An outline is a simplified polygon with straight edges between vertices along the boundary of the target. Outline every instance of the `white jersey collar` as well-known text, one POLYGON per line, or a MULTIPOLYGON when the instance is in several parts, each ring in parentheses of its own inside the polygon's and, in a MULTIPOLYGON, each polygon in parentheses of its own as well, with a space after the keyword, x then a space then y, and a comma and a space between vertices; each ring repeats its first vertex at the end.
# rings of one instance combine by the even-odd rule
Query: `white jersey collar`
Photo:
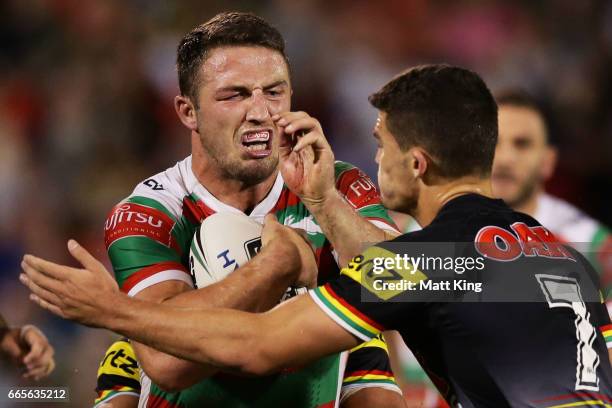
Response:
MULTIPOLYGON (((219 200, 198 181, 191 166, 191 155, 186 161, 189 174, 189 180, 192 188, 190 190, 209 208, 216 212, 230 212, 244 214, 242 211, 219 200)), ((255 219, 260 222, 263 222, 264 217, 274 208, 280 197, 284 185, 284 181, 279 170, 272 188, 265 198, 259 203, 255 207, 248 216, 255 219)))

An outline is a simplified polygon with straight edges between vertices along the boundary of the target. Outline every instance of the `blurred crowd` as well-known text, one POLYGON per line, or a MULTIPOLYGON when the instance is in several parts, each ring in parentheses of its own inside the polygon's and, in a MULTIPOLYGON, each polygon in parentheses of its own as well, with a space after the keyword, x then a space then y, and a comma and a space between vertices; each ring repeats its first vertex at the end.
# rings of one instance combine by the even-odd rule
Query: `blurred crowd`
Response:
MULTIPOLYGON (((293 109, 305 110, 320 120, 339 160, 351 161, 375 177, 374 146, 371 130, 376 115, 366 97, 402 68, 423 63, 446 62, 467 67, 481 74, 493 90, 518 85, 542 101, 561 160, 548 189, 612 226, 612 24, 612 2, 602 1, 532 1, 350 0, 237 1, 95 0, 4 0, 0 5, 0 310, 10 323, 34 322, 45 331, 56 347, 58 367, 46 384, 70 386, 75 406, 85 406, 94 399, 95 371, 111 335, 103 331, 80 328, 32 307, 17 280, 21 256, 29 252, 68 263, 65 241, 72 236, 104 258, 102 233, 105 216, 114 204, 130 193, 137 182, 170 166, 189 153, 189 135, 175 117, 172 101, 178 89, 174 64, 176 45, 185 32, 222 10, 254 11, 278 27, 285 37, 292 68, 294 91, 293 109)), ((0 368, 0 386, 15 382, 12 374, 0 368)))

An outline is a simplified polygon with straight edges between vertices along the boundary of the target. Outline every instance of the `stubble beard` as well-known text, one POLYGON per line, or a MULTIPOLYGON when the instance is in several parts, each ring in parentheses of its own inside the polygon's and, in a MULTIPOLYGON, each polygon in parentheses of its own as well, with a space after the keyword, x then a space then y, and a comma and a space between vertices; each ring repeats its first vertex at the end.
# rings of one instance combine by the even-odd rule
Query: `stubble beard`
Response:
POLYGON ((400 193, 396 192, 392 193, 387 196, 383 196, 383 204, 386 208, 406 214, 408 214, 414 217, 417 213, 419 197, 419 188, 417 184, 409 187, 409 191, 400 193))
POLYGON ((521 185, 516 195, 506 200, 506 204, 513 208, 518 208, 525 205, 535 195, 539 185, 540 185, 541 181, 537 175, 532 175, 531 177, 527 178, 526 182, 521 185))
POLYGON ((201 143, 207 154, 214 163, 216 168, 220 171, 222 177, 226 179, 239 181, 246 186, 253 186, 266 180, 275 170, 278 166, 279 159, 277 154, 273 152, 270 156, 260 159, 256 159, 242 160, 238 154, 227 153, 223 152, 201 139, 201 143))

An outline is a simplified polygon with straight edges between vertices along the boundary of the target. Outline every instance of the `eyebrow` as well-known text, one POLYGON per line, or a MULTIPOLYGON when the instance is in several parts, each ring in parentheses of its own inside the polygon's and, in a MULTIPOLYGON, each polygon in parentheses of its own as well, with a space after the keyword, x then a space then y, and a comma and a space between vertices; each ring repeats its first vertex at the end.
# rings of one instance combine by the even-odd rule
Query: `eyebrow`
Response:
MULTIPOLYGON (((250 88, 247 87, 243 85, 230 85, 232 86, 223 87, 218 89, 217 92, 225 92, 229 91, 240 92, 251 92, 250 88)), ((267 85, 262 89, 264 90, 268 90, 282 85, 287 86, 288 84, 286 80, 280 80, 268 85, 267 85)))
POLYGON ((285 85, 285 86, 288 85, 287 81, 285 80, 280 80, 264 87, 263 89, 266 90, 274 88, 278 86, 285 85))

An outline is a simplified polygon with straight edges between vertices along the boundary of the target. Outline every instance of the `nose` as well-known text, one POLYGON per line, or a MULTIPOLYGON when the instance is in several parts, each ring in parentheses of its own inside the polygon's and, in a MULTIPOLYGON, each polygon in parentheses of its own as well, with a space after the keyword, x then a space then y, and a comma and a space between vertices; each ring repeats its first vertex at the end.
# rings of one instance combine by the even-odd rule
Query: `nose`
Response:
POLYGON ((513 161, 513 155, 511 150, 508 145, 499 142, 495 150, 494 161, 494 166, 511 166, 513 161))
POLYGON ((270 120, 271 116, 267 101, 263 94, 262 90, 255 90, 251 96, 251 102, 248 108, 246 116, 246 120, 250 122, 257 123, 262 123, 270 120))

